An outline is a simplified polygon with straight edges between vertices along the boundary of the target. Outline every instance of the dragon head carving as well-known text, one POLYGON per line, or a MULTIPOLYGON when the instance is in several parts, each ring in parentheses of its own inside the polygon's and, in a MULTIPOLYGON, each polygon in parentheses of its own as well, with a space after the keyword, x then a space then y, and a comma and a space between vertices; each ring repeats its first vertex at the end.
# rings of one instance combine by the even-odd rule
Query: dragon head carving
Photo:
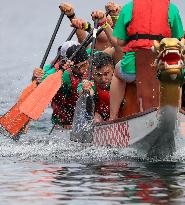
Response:
POLYGON ((168 80, 173 81, 177 81, 177 82, 183 78, 184 76, 183 72, 184 64, 184 54, 183 56, 184 50, 184 39, 180 41, 178 39, 174 38, 163 38, 159 44, 157 41, 154 41, 154 44, 153 51, 158 54, 156 59, 155 60, 154 65, 157 66, 159 80, 163 80, 164 81, 168 80))

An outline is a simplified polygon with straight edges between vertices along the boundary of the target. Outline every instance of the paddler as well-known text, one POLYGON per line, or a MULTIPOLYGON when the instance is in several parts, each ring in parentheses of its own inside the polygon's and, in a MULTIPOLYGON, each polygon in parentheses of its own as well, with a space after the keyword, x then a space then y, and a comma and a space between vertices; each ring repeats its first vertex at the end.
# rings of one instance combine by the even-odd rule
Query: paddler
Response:
POLYGON ((92 81, 84 80, 78 86, 78 94, 82 94, 84 90, 89 90, 91 95, 93 96, 95 104, 95 116, 94 121, 96 122, 100 122, 108 120, 110 115, 110 111, 109 94, 110 85, 114 70, 114 65, 113 58, 109 55, 103 52, 99 52, 95 54, 93 61, 93 68, 92 81))
MULTIPOLYGON (((88 60, 88 56, 86 50, 82 48, 78 54, 74 57, 73 61, 68 62, 65 66, 64 66, 66 70, 64 72, 62 76, 62 79, 63 83, 60 89, 54 97, 51 104, 53 110, 52 119, 51 119, 53 124, 61 125, 66 128, 70 127, 72 123, 75 108, 78 97, 77 88, 78 84, 82 81, 82 79, 88 68, 89 64, 88 60)), ((78 47, 78 46, 74 45, 68 49, 66 53, 66 57, 69 59, 74 52, 75 52, 78 47)), ((51 70, 47 72, 46 72, 43 78, 43 79, 52 73, 51 70)), ((53 73, 57 71, 53 68, 53 73)))
MULTIPOLYGON (((60 5, 60 9, 67 15, 71 22, 73 27, 74 27, 78 28, 76 33, 79 43, 81 43, 86 37, 86 31, 90 33, 91 27, 90 23, 77 17, 76 16, 74 9, 74 7, 69 3, 63 3, 60 5)), ((122 6, 113 2, 110 2, 105 5, 106 10, 110 10, 110 13, 107 19, 111 27, 115 27, 114 26, 119 16, 119 13, 122 7, 122 6)), ((103 51, 107 48, 111 46, 112 47, 111 43, 109 40, 109 38, 105 32, 102 32, 97 38, 95 49, 98 50, 103 51)))
POLYGON ((124 5, 120 13, 119 17, 114 28, 113 34, 117 39, 117 44, 120 46, 124 46, 123 49, 125 53, 122 60, 117 64, 111 84, 110 89, 110 119, 114 119, 118 118, 118 113, 125 94, 126 83, 134 82, 136 79, 135 52, 136 50, 144 48, 147 49, 151 49, 154 40, 160 40, 165 37, 172 37, 180 39, 184 36, 184 32, 181 19, 179 13, 179 11, 175 5, 168 0, 159 1, 159 0, 134 0, 124 5))
MULTIPOLYGON (((52 123, 56 125, 60 125, 66 128, 70 127, 72 123, 76 102, 78 98, 77 88, 78 84, 82 81, 82 79, 88 68, 89 64, 88 59, 88 55, 85 49, 83 47, 77 54, 74 58, 73 61, 69 61, 64 65, 60 63, 63 63, 62 58, 59 65, 59 68, 54 67, 49 69, 46 69, 51 66, 46 64, 46 68, 44 74, 42 78, 42 81, 50 75, 54 73, 59 69, 65 69, 65 70, 62 76, 62 85, 60 89, 54 97, 51 103, 52 108, 53 110, 52 119, 52 123)), ((76 50, 77 50, 79 46, 75 45, 70 46, 65 53, 65 56, 68 60, 72 55, 76 50)), ((36 68, 35 70, 39 70, 41 68, 36 68)), ((39 76, 39 80, 40 78, 42 76, 39 76)), ((63 56, 64 57, 64 53, 63 56)))

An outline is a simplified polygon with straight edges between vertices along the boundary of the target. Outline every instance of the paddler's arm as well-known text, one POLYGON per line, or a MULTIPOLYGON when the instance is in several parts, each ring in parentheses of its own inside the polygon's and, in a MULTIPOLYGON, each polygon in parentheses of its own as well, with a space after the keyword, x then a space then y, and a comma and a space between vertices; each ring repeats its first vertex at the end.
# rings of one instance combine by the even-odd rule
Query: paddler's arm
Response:
POLYGON ((112 22, 110 18, 107 18, 105 12, 104 12, 100 10, 95 10, 97 11, 93 11, 91 15, 93 20, 95 19, 99 19, 99 26, 101 26, 103 28, 106 35, 108 39, 112 46, 116 46, 117 45, 116 38, 112 36, 113 29, 111 28, 112 22))
POLYGON ((117 39, 117 45, 121 47, 125 46, 127 43, 127 41, 123 40, 117 39))
MULTIPOLYGON (((60 6, 61 11, 65 13, 71 22, 74 27, 73 22, 73 20, 78 18, 76 17, 74 9, 72 5, 73 4, 67 3, 62 3, 60 6)), ((86 32, 83 30, 79 28, 78 30, 77 28, 76 34, 79 42, 80 44, 83 40, 84 39, 86 38, 86 32)))
POLYGON ((113 26, 114 27, 118 18, 119 18, 119 14, 122 8, 122 6, 118 4, 117 4, 114 2, 109 2, 105 5, 105 9, 111 12, 109 14, 112 20, 113 26))
POLYGON ((122 9, 119 14, 119 18, 117 20, 113 30, 113 36, 117 38, 117 45, 122 47, 126 45, 128 43, 129 39, 128 35, 127 34, 127 28, 132 18, 132 12, 133 6, 133 2, 129 2, 131 3, 126 4, 122 9))
POLYGON ((91 27, 90 23, 89 23, 86 21, 82 19, 74 18, 76 19, 72 19, 71 24, 72 22, 72 26, 78 28, 76 33, 78 40, 79 43, 81 43, 85 40, 86 36, 86 30, 88 33, 91 29, 91 27))
POLYGON ((50 68, 50 64, 49 64, 45 66, 44 67, 43 69, 38 67, 35 68, 33 72, 32 81, 36 80, 38 84, 39 83, 41 82, 44 75, 45 75, 45 71, 46 73, 50 68))
POLYGON ((123 55, 123 54, 122 50, 120 46, 118 46, 117 42, 117 38, 113 36, 113 30, 111 26, 113 24, 111 19, 110 18, 106 18, 106 14, 102 11, 101 10, 97 10, 92 12, 92 18, 95 19, 99 19, 99 23, 102 28, 104 29, 104 33, 105 33, 111 45, 111 46, 107 48, 104 50, 102 51, 110 55, 114 58, 115 63, 119 62, 121 59, 123 55))

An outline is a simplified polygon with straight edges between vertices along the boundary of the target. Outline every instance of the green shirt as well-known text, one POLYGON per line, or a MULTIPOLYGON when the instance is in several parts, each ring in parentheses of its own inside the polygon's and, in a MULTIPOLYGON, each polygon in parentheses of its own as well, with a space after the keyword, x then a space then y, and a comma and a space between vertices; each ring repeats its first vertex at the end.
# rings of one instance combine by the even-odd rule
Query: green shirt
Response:
MULTIPOLYGON (((86 50, 86 51, 89 57, 91 53, 91 47, 86 50)), ((98 53, 103 51, 94 50, 94 55, 95 55, 98 53)))
MULTIPOLYGON (((130 23, 132 19, 133 1, 132 1, 128 3, 122 8, 122 9, 119 15, 119 17, 114 28, 113 35, 119 39, 122 40, 128 40, 129 38, 127 34, 127 27, 129 23, 130 23)), ((182 38, 184 34, 184 32, 182 22, 180 17, 178 8, 172 3, 170 3, 168 14, 168 21, 171 28, 172 36, 172 37, 177 38, 182 38)), ((130 74, 134 74, 136 73, 135 58, 135 52, 127 52, 123 57, 123 58, 121 62, 121 70, 126 73, 130 74)))

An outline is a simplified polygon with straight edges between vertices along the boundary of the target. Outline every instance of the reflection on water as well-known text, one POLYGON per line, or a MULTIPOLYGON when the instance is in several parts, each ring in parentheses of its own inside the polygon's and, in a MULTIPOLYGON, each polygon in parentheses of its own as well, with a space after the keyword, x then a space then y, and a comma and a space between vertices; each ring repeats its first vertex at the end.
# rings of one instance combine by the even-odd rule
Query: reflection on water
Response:
MULTIPOLYGON (((174 175, 177 171, 175 164, 160 164, 156 165, 152 164, 143 164, 143 165, 135 163, 121 163, 117 162, 115 163, 110 163, 102 165, 91 165, 86 167, 82 169, 76 169, 70 172, 68 170, 64 170, 58 171, 58 176, 55 177, 56 181, 53 182, 60 186, 63 191, 61 195, 60 199, 65 200, 94 200, 99 202, 102 201, 108 203, 113 202, 117 204, 140 203, 167 204, 177 198, 183 198, 183 191, 177 182, 177 174, 174 175), (160 174, 162 170, 163 175, 160 174)), ((180 177, 185 173, 179 173, 180 177)))
POLYGON ((95 164, 74 164, 53 165, 24 162, 25 163, 19 163, 10 168, 6 163, 2 166, 4 171, 6 167, 9 172, 9 176, 3 171, 3 175, 0 177, 1 197, 2 201, 8 204, 20 204, 21 202, 26 205, 31 203, 38 204, 91 204, 95 203, 100 204, 183 204, 184 198, 184 192, 185 180, 184 164, 180 163, 154 163, 130 162, 111 162, 95 164), (12 169, 12 174, 9 170, 12 169))

